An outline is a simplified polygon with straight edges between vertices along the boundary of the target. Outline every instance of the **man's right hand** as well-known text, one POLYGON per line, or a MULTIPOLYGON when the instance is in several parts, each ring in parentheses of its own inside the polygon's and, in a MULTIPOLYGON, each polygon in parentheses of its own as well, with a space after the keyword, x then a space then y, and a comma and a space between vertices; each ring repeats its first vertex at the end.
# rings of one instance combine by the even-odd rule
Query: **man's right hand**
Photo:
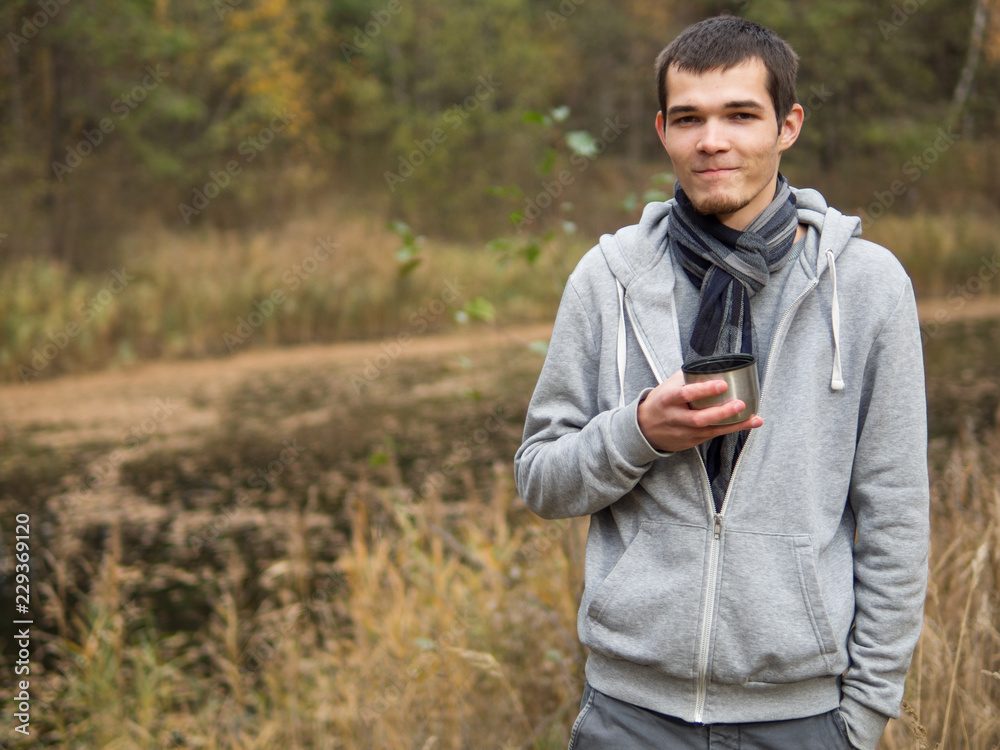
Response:
POLYGON ((676 452, 690 448, 723 434, 760 427, 764 422, 757 414, 742 422, 724 425, 712 424, 729 418, 746 408, 742 401, 737 400, 703 409, 690 409, 689 402, 726 392, 727 384, 722 380, 714 380, 684 385, 683 372, 677 371, 651 391, 638 407, 638 421, 640 429, 652 447, 663 452, 676 452))

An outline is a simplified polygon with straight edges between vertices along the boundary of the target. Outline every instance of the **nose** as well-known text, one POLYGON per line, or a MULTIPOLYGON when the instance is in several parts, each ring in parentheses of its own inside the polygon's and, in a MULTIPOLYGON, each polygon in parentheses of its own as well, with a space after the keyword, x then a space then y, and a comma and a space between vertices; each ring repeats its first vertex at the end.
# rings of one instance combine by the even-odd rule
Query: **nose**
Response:
POLYGON ((711 154, 728 150, 730 146, 728 139, 721 124, 714 120, 707 120, 701 129, 700 135, 697 145, 698 150, 704 153, 711 154))

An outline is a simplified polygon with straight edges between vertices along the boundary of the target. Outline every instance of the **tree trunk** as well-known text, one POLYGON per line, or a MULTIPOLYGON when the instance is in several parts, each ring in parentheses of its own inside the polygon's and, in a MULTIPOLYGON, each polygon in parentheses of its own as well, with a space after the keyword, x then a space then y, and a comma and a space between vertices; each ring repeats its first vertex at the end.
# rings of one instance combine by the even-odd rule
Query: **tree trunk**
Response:
POLYGON ((51 165, 63 161, 62 146, 62 136, 64 129, 63 104, 66 72, 65 51, 60 45, 53 44, 45 48, 46 63, 45 88, 44 97, 48 114, 49 148, 48 161, 50 209, 52 213, 50 244, 50 256, 72 264, 72 243, 67 242, 67 229, 69 212, 67 186, 59 181, 51 165))
POLYGON ((984 34, 988 17, 987 10, 987 0, 975 0, 974 13, 969 47, 965 63, 955 90, 948 120, 949 129, 954 127, 958 122, 970 94, 983 45, 984 34))
MULTIPOLYGON (((19 146, 23 143, 24 128, 20 68, 18 54, 12 43, 3 44, 6 55, 10 87, 10 102, 11 122, 13 129, 15 145, 19 146)), ((13 30, 16 24, 13 5, 10 9, 10 23, 8 27, 13 30)))

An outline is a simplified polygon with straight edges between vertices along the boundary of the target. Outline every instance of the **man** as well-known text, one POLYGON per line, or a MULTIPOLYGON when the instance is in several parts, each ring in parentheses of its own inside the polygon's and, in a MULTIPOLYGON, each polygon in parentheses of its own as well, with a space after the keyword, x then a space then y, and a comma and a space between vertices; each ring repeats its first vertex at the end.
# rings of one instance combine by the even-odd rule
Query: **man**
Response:
POLYGON ((660 107, 655 127, 678 176, 674 200, 647 205, 639 224, 602 237, 569 278, 515 461, 519 492, 528 506, 546 519, 590 515, 584 590, 577 623, 581 640, 589 649, 583 703, 571 735, 570 748, 741 748, 874 750, 889 718, 898 715, 906 671, 921 627, 927 570, 928 510, 925 403, 919 330, 910 280, 889 251, 859 238, 861 221, 830 208, 817 191, 792 189, 778 171, 780 156, 797 139, 805 115, 794 94, 798 57, 773 31, 729 15, 688 27, 657 60, 660 107), (736 352, 755 354, 761 383, 759 413, 738 424, 713 426, 745 408, 742 400, 694 411, 689 403, 726 390, 722 380, 684 385, 681 363, 700 356, 736 352))

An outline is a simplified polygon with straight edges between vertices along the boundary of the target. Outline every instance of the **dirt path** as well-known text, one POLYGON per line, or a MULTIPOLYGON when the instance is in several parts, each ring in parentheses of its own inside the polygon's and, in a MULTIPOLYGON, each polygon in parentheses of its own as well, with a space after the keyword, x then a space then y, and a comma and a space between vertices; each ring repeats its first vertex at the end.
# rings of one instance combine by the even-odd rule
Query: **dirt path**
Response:
POLYGON ((934 298, 923 300, 918 300, 918 312, 921 322, 925 324, 935 320, 940 323, 944 323, 962 320, 975 320, 993 318, 1000 318, 1000 297, 984 295, 980 295, 969 300, 958 296, 951 299, 941 298, 934 298))
MULTIPOLYGON (((219 396, 248 380, 261 376, 303 369, 336 368, 340 370, 356 368, 358 377, 363 377, 366 364, 385 357, 385 340, 245 351, 223 359, 145 363, 125 370, 102 372, 29 383, 0 385, 0 448, 4 438, 29 429, 37 439, 54 447, 92 441, 116 440, 128 429, 175 405, 196 404, 200 408, 182 409, 164 425, 165 432, 177 435, 216 425, 219 417, 212 405, 219 403, 219 396)), ((480 327, 455 333, 418 337, 403 344, 393 361, 436 358, 549 339, 552 324, 538 324, 501 329, 480 327)), ((982 296, 969 300, 928 299, 918 303, 921 320, 928 323, 1000 317, 1000 298, 982 296)))
MULTIPOLYGON (((32 432, 34 441, 56 448, 87 442, 119 442, 124 431, 170 412, 170 419, 157 426, 158 436, 179 435, 219 424, 217 406, 224 400, 220 397, 248 380, 295 370, 333 368, 363 377, 367 363, 385 362, 384 342, 389 340, 251 350, 220 359, 144 363, 125 370, 100 372, 21 384, 0 385, 0 451, 5 437, 27 430, 32 432)), ((551 324, 498 328, 479 327, 455 333, 417 337, 402 344, 392 361, 438 358, 545 340, 551 335, 551 324)))

